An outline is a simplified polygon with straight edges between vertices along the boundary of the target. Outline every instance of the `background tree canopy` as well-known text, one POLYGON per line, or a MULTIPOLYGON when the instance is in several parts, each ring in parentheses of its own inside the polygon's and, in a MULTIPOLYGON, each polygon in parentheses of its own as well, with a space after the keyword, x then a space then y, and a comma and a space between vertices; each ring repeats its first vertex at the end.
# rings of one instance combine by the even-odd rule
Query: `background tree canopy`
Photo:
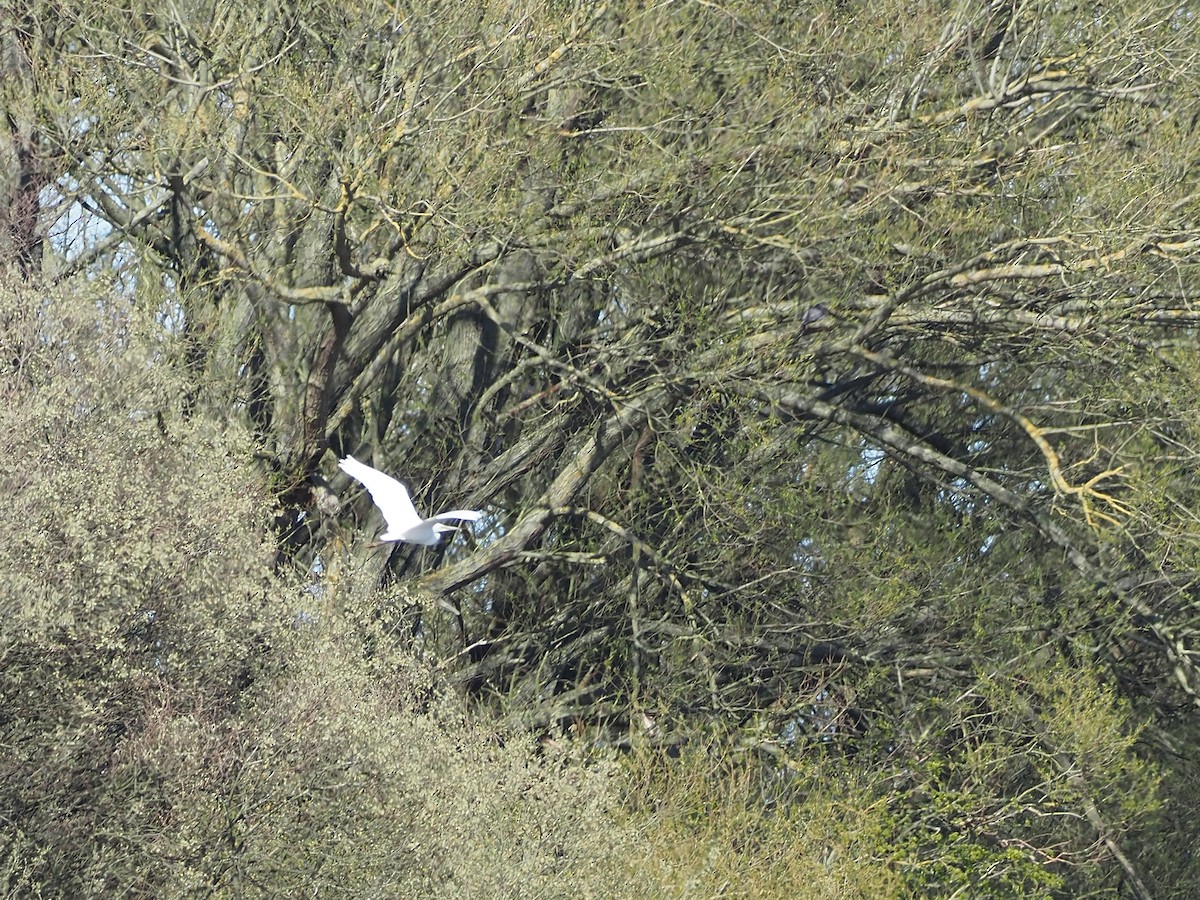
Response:
MULTIPOLYGON (((502 771, 486 752, 465 762, 448 733, 468 725, 434 712, 448 688, 504 733, 593 746, 669 748, 679 759, 629 762, 617 804, 590 761, 562 765, 601 781, 560 783, 556 761, 545 815, 562 823, 565 859, 589 859, 602 894, 631 859, 649 897, 702 868, 713 887, 768 847, 817 863, 830 895, 1189 896, 1197 875, 1199 62, 1195 3, 816 2, 7 3, 0 51, 0 249, 10 456, 0 474, 13 503, 3 544, 5 746, 30 748, 9 762, 10 884, 51 884, 32 848, 79 839, 92 825, 30 780, 40 754, 59 754, 86 796, 131 790, 132 759, 170 784, 171 765, 241 792, 246 808, 190 822, 181 864, 153 888, 277 892, 286 858, 247 862, 252 820, 299 855, 303 821, 267 815, 336 775, 343 730, 373 748, 404 708, 452 772, 502 771), (419 508, 487 509, 471 533, 429 549, 370 550, 379 518, 335 460, 348 452, 407 480, 419 508), (634 836, 600 852, 567 826, 578 795, 634 836), (235 778, 255 753, 292 773, 287 792, 235 778), (361 705, 312 712, 334 665, 361 705), (219 862, 197 849, 236 820, 245 832, 219 862), (306 746, 262 748, 302 721, 324 735, 306 746), (724 802, 723 824, 697 840, 694 814, 724 802), (710 840, 732 854, 702 862, 686 853, 710 840), (798 825, 813 809, 832 821, 828 835, 798 825)), ((383 750, 357 777, 381 774, 354 827, 391 832, 428 798, 383 750)), ((452 883, 431 849, 428 866, 388 890, 426 891, 452 883)), ((356 859, 352 883, 373 891, 395 858, 356 859)), ((135 790, 166 829, 168 787, 135 790)), ((458 889, 529 896, 502 882, 457 882, 458 889)), ((783 892, 816 874, 774 867, 783 892)))

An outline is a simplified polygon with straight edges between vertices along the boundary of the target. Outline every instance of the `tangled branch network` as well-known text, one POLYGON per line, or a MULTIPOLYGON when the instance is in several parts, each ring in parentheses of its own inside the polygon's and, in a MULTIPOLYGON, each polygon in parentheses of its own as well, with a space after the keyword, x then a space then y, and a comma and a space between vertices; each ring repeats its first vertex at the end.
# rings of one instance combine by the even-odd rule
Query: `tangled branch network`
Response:
POLYGON ((445 533, 455 531, 455 526, 443 524, 448 521, 477 521, 484 513, 477 510, 451 510, 423 519, 417 512, 403 483, 349 456, 339 461, 339 468, 366 488, 383 515, 387 526, 379 540, 385 542, 405 542, 428 546, 436 545, 445 533))

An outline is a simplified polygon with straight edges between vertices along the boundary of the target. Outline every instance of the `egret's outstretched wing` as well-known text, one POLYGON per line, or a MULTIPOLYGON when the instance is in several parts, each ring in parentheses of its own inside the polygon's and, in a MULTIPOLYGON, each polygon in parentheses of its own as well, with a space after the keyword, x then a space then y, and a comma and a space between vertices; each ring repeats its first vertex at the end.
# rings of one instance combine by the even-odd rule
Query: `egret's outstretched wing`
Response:
POLYGON ((403 484, 390 476, 358 461, 350 455, 339 462, 339 467, 367 489, 373 500, 384 516, 389 532, 399 533, 421 523, 421 519, 412 503, 407 490, 403 484))
POLYGON ((483 512, 476 510, 454 510, 443 512, 430 517, 428 521, 434 521, 463 520, 476 521, 483 516, 483 512))

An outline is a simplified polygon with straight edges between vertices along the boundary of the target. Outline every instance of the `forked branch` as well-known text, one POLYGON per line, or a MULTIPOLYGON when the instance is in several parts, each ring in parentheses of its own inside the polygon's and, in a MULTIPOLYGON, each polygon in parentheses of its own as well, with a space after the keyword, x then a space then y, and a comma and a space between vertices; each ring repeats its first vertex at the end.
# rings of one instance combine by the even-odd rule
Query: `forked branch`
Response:
POLYGON ((853 351, 858 356, 883 368, 900 373, 917 382, 931 387, 964 393, 985 408, 1012 421, 1019 426, 1036 446, 1046 462, 1050 482, 1057 496, 1074 497, 1078 499, 1089 527, 1097 529, 1100 521, 1120 528, 1121 522, 1116 516, 1127 517, 1133 513, 1130 508, 1098 486, 1106 480, 1121 475, 1125 467, 1119 466, 1102 472, 1079 484, 1072 483, 1065 474, 1060 456, 1045 436, 1045 430, 1014 409, 1003 404, 976 387, 922 372, 887 355, 857 346, 853 351))

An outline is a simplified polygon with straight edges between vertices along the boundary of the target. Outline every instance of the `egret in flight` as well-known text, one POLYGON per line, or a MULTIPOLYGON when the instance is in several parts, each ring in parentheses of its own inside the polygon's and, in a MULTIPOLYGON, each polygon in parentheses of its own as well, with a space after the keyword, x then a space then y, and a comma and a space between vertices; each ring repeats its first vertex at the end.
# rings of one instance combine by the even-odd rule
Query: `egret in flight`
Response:
POLYGON ((484 513, 476 510, 452 510, 423 519, 418 514, 404 485, 388 475, 358 461, 350 455, 339 461, 339 467, 366 488, 383 515, 387 526, 379 540, 385 542, 406 542, 428 546, 436 545, 445 533, 454 531, 456 527, 442 523, 457 520, 477 521, 484 513))

